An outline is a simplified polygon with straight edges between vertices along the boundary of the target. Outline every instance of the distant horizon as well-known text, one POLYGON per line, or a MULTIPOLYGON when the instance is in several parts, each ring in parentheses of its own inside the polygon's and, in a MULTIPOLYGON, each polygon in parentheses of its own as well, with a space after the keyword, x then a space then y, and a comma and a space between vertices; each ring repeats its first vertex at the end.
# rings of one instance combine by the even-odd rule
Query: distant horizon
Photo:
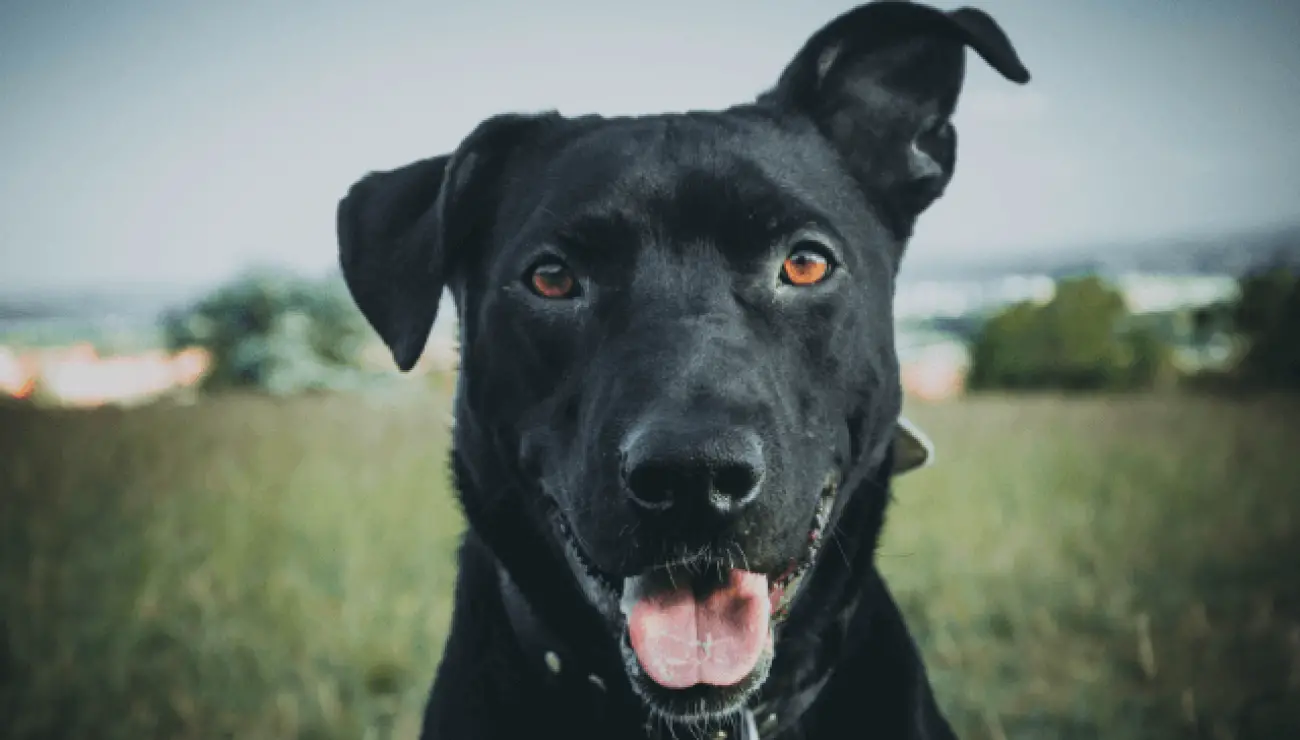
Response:
MULTIPOLYGON (((1049 261, 1072 262, 1111 255, 1114 250, 1146 246, 1152 248, 1180 243, 1202 244, 1219 239, 1259 238, 1292 232, 1300 233, 1300 217, 1259 223, 1213 230, 1185 231, 1170 230, 1165 233, 1135 236, 1123 239, 1063 241, 1041 247, 1025 246, 1002 250, 988 250, 980 254, 962 254, 950 250, 928 255, 925 246, 911 249, 904 259, 901 276, 905 281, 914 273, 945 272, 962 269, 1001 269, 1017 261, 1036 262, 1049 261)), ((26 283, 0 278, 0 291, 30 299, 66 293, 77 294, 121 294, 138 290, 155 294, 188 293, 214 288, 250 273, 267 270, 312 279, 324 278, 338 271, 336 262, 310 269, 269 260, 261 263, 250 263, 231 271, 198 279, 170 279, 51 281, 43 283, 26 283)))

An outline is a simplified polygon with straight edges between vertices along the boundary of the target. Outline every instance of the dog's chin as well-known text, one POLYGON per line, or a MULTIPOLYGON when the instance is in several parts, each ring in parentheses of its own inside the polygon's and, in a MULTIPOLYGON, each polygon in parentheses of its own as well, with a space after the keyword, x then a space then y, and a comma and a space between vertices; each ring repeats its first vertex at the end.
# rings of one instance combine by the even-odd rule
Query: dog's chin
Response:
POLYGON ((808 523, 806 547, 777 572, 752 573, 731 567, 733 563, 709 558, 663 563, 635 577, 617 578, 596 567, 585 553, 570 524, 556 506, 552 511, 555 528, 572 570, 590 603, 605 617, 613 639, 618 641, 629 681, 654 716, 671 723, 707 724, 738 712, 767 679, 773 661, 776 630, 787 617, 815 563, 834 502, 836 489, 832 484, 823 491, 808 523), (716 612, 734 620, 736 611, 750 612, 743 625, 719 628, 724 635, 733 632, 735 636, 716 641, 711 633, 695 634, 687 651, 699 653, 696 659, 681 658, 683 639, 662 626, 674 609, 682 607, 683 594, 693 594, 699 602, 722 601, 716 612), (709 654, 716 648, 745 654, 743 658, 716 659, 709 654), (666 638, 673 641, 665 655, 656 654, 651 645, 666 638), (744 648, 726 647, 727 640, 744 643, 744 648), (766 614, 754 614, 760 603, 766 614))

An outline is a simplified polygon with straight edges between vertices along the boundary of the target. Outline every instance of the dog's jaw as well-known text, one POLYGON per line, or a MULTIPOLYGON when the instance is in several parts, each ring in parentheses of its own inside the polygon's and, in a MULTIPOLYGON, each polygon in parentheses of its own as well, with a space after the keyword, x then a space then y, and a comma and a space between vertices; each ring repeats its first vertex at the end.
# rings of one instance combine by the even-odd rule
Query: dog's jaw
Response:
MULTIPOLYGON (((739 710, 765 683, 773 662, 777 634, 799 596, 801 586, 816 567, 839 493, 838 477, 830 476, 811 514, 807 547, 799 557, 793 558, 785 572, 769 574, 771 615, 766 645, 753 669, 739 682, 727 687, 697 686, 683 690, 668 689, 658 685, 650 678, 632 646, 628 625, 628 617, 635 599, 635 584, 641 577, 616 579, 597 568, 583 550, 580 538, 557 506, 551 506, 549 518, 568 565, 583 594, 609 628, 609 637, 617 641, 627 676, 651 715, 662 721, 701 726, 721 719, 739 710)), ((720 575, 745 560, 742 552, 723 559, 700 553, 694 556, 660 564, 653 568, 657 577, 690 577, 715 568, 720 575)))
POLYGON ((621 614, 620 605, 621 593, 617 584, 598 570, 582 552, 576 535, 557 507, 551 507, 550 518, 570 569, 588 601, 612 627, 614 636, 618 634, 618 627, 621 614))

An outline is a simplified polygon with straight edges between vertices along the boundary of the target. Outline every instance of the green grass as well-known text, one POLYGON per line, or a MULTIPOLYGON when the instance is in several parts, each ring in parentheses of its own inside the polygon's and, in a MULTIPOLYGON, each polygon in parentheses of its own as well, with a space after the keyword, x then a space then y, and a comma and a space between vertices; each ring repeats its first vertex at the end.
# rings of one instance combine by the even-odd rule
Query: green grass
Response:
MULTIPOLYGON (((413 738, 445 631, 461 519, 449 492, 445 458, 447 401, 433 394, 373 400, 335 396, 278 400, 237 396, 127 411, 0 410, 0 738, 413 738)), ((967 738, 1300 738, 1300 400, 1227 401, 1137 397, 1085 400, 988 398, 908 409, 938 442, 939 464, 901 481, 880 558, 928 659, 941 702, 967 738)))

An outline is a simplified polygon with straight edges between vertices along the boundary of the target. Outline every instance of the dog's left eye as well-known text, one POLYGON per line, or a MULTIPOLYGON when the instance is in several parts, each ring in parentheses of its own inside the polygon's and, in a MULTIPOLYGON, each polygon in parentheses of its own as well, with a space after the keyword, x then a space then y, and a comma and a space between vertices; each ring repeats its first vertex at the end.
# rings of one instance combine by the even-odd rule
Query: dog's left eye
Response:
POLYGON ((526 274, 525 281, 528 287, 539 296, 550 299, 566 299, 576 297, 579 292, 579 284, 571 269, 559 259, 547 258, 533 265, 526 274))
POLYGON ((781 269, 781 280, 787 284, 799 287, 811 286, 823 281, 833 272, 833 264, 821 246, 811 241, 806 241, 797 245, 785 259, 781 269))

